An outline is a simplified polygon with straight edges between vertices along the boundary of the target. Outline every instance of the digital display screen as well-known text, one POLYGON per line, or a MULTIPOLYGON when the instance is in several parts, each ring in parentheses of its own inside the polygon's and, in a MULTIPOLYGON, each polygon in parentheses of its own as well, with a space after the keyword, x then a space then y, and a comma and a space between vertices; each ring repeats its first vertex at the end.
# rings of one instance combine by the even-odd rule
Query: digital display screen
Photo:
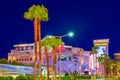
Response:
POLYGON ((106 46, 97 46, 96 51, 98 56, 100 56, 107 53, 107 49, 106 46))

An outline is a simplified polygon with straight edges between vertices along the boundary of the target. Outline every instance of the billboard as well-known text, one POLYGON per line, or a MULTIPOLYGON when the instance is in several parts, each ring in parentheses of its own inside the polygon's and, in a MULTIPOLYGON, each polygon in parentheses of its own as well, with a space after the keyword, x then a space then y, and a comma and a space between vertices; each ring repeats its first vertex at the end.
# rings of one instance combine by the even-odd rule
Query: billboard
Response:
POLYGON ((107 46, 97 46, 96 50, 97 54, 97 56, 100 56, 104 54, 107 54, 107 46))

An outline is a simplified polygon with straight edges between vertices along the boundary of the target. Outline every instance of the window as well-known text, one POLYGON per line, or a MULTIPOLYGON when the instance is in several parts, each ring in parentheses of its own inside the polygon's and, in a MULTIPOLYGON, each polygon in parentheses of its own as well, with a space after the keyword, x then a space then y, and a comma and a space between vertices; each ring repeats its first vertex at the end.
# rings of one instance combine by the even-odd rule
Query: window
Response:
POLYGON ((115 60, 117 61, 115 62, 120 62, 120 58, 119 58, 115 60))
POLYGON ((66 61, 66 55, 64 54, 60 55, 59 54, 58 61, 61 59, 61 61, 66 61))
POLYGON ((67 52, 68 51, 72 51, 72 48, 65 48, 67 52))
POLYGON ((71 61, 71 56, 68 56, 68 61, 71 61))

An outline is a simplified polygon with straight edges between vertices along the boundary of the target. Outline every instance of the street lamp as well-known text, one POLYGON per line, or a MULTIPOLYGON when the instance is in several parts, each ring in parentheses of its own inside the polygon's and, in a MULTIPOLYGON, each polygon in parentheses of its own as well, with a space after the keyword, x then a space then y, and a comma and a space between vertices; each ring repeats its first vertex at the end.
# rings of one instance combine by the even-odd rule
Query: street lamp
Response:
MULTIPOLYGON (((72 37, 74 36, 74 33, 72 32, 68 32, 70 33, 60 36, 56 36, 54 37, 58 37, 62 38, 67 36, 72 37)), ((49 37, 50 37, 50 36, 49 35, 49 37)))
MULTIPOLYGON (((72 32, 68 32, 70 33, 60 36, 54 36, 50 35, 47 37, 52 38, 53 37, 60 38, 61 42, 63 37, 68 37, 66 36, 71 37, 75 36, 74 35, 74 33, 72 32)), ((61 64, 59 69, 60 71, 59 76, 60 74, 60 80, 61 80, 61 64)), ((61 56, 60 57, 60 65, 61 63, 61 56)), ((61 54, 61 52, 59 53, 61 54)))

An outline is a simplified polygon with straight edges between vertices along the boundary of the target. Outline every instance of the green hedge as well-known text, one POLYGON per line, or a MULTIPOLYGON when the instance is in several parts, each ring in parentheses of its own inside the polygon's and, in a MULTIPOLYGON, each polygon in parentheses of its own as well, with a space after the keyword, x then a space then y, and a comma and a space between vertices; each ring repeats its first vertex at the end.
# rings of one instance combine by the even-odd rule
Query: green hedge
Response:
MULTIPOLYGON (((34 78, 31 74, 31 76, 20 75, 15 78, 15 79, 11 76, 0 76, 0 80, 34 80, 34 78)), ((92 77, 88 75, 78 76, 71 75, 69 76, 64 76, 60 77, 63 79, 61 80, 90 80, 92 77)), ((120 77, 112 77, 111 78, 107 78, 104 80, 120 80, 120 77)), ((36 80, 39 80, 40 79, 37 75, 36 78, 36 80)), ((47 78, 45 77, 41 77, 44 79, 42 80, 47 80, 47 78)), ((59 77, 57 77, 56 80, 59 80, 59 77)), ((99 79, 100 79, 100 78, 99 77, 99 79)), ((51 79, 50 78, 50 80, 51 80, 51 79)))
MULTIPOLYGON (((34 80, 34 76, 30 75, 32 76, 28 76, 21 75, 17 76, 14 80, 34 80)), ((37 76, 36 75, 36 80, 40 80, 41 79, 37 76)), ((47 80, 46 77, 41 77, 44 79, 42 80, 47 80)))
POLYGON ((11 76, 0 76, 0 80, 13 80, 15 79, 11 76))

